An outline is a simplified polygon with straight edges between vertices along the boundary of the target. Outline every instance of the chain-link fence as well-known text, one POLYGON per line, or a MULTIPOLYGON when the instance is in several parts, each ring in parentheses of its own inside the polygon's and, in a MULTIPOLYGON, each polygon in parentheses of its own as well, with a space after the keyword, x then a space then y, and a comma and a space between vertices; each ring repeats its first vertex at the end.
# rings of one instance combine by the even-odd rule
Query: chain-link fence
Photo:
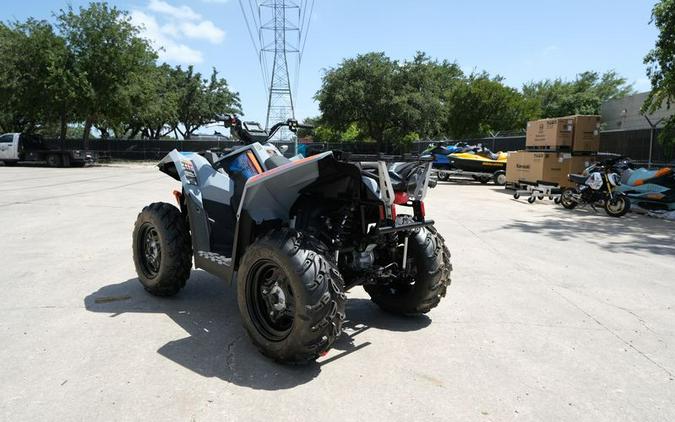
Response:
MULTIPOLYGON (((94 139, 89 142, 88 149, 98 153, 102 157, 125 160, 146 160, 157 161, 173 149, 186 152, 197 152, 207 150, 220 150, 230 148, 241 143, 227 139, 219 140, 136 140, 94 139)), ((650 142, 650 130, 641 129, 628 131, 607 131, 600 134, 601 152, 622 154, 640 162, 649 160, 650 142)), ((307 156, 323 151, 336 150, 364 154, 383 152, 395 154, 408 153, 420 153, 431 145, 439 142, 454 143, 458 141, 444 139, 440 140, 426 140, 403 145, 391 145, 387 151, 379 151, 377 142, 348 142, 312 143, 299 145, 298 152, 307 156)), ((512 151, 525 149, 525 135, 517 136, 501 136, 466 139, 461 141, 474 145, 480 144, 494 151, 512 151)), ((666 153, 664 147, 657 141, 658 131, 655 132, 652 147, 652 162, 666 163, 674 158, 672 149, 670 155, 666 153)), ((66 140, 63 144, 64 149, 85 149, 83 140, 66 140)), ((285 153, 287 157, 296 155, 295 144, 291 142, 274 142, 278 147, 287 146, 285 153)), ((49 143, 60 144, 58 140, 48 140, 49 143)))

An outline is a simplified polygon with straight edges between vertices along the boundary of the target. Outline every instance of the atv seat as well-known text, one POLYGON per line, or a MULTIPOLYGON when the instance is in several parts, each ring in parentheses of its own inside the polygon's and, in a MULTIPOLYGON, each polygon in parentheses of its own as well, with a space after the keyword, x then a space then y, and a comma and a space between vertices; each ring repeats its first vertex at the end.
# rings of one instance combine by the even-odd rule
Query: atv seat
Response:
POLYGON ((571 174, 567 177, 569 177, 569 180, 575 183, 579 184, 583 184, 586 182, 587 178, 586 176, 575 174, 571 174))
POLYGON ((283 156, 279 155, 271 155, 264 163, 267 170, 268 170, 282 166, 291 162, 290 160, 283 156))

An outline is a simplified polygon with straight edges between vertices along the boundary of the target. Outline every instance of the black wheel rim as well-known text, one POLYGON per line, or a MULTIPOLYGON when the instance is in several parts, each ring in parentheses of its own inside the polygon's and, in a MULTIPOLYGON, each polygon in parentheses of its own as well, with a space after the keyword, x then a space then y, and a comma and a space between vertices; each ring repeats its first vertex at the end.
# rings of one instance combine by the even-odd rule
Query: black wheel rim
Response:
POLYGON ((572 203, 572 191, 568 190, 565 190, 561 196, 560 201, 562 204, 567 205, 571 205, 572 203))
POLYGON ((293 326, 295 315, 295 300, 292 288, 287 276, 277 264, 270 260, 259 260, 248 272, 246 287, 246 295, 249 313, 254 324, 259 332, 267 339, 271 341, 281 341, 288 336, 293 326))
POLYGON ((154 278, 159 272, 161 264, 161 245, 159 235, 156 228, 152 225, 146 222, 141 228, 139 232, 140 234, 138 238, 138 248, 140 252, 140 260, 143 272, 149 278, 154 278))

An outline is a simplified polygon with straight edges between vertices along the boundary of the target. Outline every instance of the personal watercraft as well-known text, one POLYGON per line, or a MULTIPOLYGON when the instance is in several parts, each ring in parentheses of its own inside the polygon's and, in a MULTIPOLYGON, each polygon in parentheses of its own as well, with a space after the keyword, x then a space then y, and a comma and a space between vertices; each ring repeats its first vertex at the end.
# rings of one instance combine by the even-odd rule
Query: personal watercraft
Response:
POLYGON ((468 172, 485 173, 494 173, 498 171, 505 171, 507 162, 507 154, 502 152, 494 153, 486 148, 482 148, 473 152, 451 153, 448 158, 451 166, 451 168, 468 172))
POLYGON ((627 159, 622 159, 613 167, 621 176, 621 184, 617 189, 617 191, 624 193, 632 200, 632 202, 642 208, 649 210, 670 211, 675 210, 675 174, 672 168, 664 168, 652 170, 644 168, 635 169, 632 163, 627 159))

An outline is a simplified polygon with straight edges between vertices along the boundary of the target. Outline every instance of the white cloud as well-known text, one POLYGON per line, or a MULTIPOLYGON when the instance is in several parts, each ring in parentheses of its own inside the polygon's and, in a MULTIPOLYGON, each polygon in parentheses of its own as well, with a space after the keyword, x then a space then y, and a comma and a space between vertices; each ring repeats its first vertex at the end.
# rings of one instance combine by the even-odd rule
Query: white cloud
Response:
MULTIPOLYGON (((213 44, 221 44, 225 38, 226 33, 211 21, 204 18, 187 5, 174 5, 162 0, 149 0, 146 8, 142 10, 133 10, 131 16, 133 23, 143 28, 142 35, 151 42, 152 46, 156 49, 161 60, 174 63, 190 64, 204 62, 203 53, 199 50, 188 45, 190 40, 204 40, 213 44)), ((223 0, 208 0, 212 2, 223 2, 223 0)))
POLYGON ((180 24, 180 29, 186 37, 196 39, 203 39, 215 44, 221 43, 225 37, 225 32, 212 23, 213 22, 206 20, 208 21, 202 21, 198 23, 191 22, 187 22, 180 24))
POLYGON ((141 35, 145 38, 149 40, 153 48, 157 50, 160 60, 173 63, 186 64, 194 64, 203 62, 203 53, 177 41, 173 35, 175 27, 168 25, 161 26, 155 17, 140 11, 132 11, 130 16, 133 23, 141 28, 141 35))
POLYGON ((198 20, 201 19, 201 15, 197 13, 192 9, 188 6, 174 6, 164 1, 160 0, 150 0, 148 7, 149 10, 169 16, 176 19, 198 20))

